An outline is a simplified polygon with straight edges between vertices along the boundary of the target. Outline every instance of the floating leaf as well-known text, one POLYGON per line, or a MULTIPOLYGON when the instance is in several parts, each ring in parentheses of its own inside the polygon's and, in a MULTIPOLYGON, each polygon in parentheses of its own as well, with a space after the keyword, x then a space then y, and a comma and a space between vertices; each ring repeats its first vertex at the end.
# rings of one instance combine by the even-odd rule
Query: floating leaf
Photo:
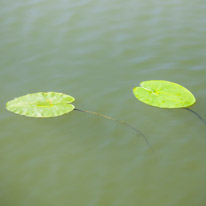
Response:
POLYGON ((158 107, 163 108, 183 108, 188 107, 195 103, 195 98, 191 92, 182 86, 178 84, 172 82, 161 80, 149 80, 151 81, 147 81, 141 82, 139 87, 134 87, 133 92, 136 98, 141 101, 147 104, 158 107))
POLYGON ((8 102, 7 101, 6 107, 9 111, 22 115, 23 115, 31 117, 54 117, 59 116, 72 111, 75 107, 71 104, 68 104, 75 100, 73 97, 62 93, 50 92, 38 92, 40 93, 27 94, 27 95, 16 98, 15 99, 8 102))

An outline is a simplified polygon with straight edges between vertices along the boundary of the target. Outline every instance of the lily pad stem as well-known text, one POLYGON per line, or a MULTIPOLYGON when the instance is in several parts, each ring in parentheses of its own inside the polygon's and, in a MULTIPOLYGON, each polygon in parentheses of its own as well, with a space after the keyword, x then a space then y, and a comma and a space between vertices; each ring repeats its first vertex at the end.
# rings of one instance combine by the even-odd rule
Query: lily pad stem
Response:
POLYGON ((110 120, 115 121, 125 126, 126 126, 142 136, 145 140, 148 146, 150 146, 152 149, 152 147, 145 135, 134 127, 125 122, 126 121, 119 120, 109 116, 95 112, 85 110, 77 109, 75 108, 74 110, 81 112, 83 112, 91 114, 100 116, 110 120))
POLYGON ((206 123, 206 121, 196 112, 191 109, 187 108, 183 108, 191 112, 197 116, 205 125, 206 123))

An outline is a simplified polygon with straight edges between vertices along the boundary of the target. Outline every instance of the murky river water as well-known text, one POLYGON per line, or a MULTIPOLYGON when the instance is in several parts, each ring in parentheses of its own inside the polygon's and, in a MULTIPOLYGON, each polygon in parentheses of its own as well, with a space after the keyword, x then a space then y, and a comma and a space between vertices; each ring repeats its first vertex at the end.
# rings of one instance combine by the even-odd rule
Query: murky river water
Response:
POLYGON ((206 0, 191 1, 181 0, 143 0, 99 0, 0 0, 0 6, 0 153, 0 206, 7 206, 121 206, 202 206, 206 205, 206 166, 205 161, 206 149, 206 126, 194 114, 182 109, 160 109, 148 106, 135 99, 131 90, 142 81, 154 79, 162 79, 179 83, 193 92, 198 102, 191 108, 206 119, 205 101, 206 97, 206 0), (78 108, 102 113, 125 121, 140 130, 148 139, 154 151, 148 146, 143 138, 128 128, 112 121, 88 114, 75 111, 61 117, 45 119, 34 119, 16 115, 7 111, 4 106, 7 101, 19 96, 40 91, 53 91, 66 93, 76 98, 74 105, 78 108))

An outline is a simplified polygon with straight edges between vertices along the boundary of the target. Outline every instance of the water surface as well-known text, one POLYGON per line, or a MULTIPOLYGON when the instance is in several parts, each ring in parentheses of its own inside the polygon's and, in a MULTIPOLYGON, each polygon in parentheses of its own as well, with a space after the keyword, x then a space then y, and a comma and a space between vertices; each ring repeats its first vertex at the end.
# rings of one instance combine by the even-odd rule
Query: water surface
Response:
POLYGON ((119 0, 105 0, 101 1, 89 0, 40 0, 1 0, 0 5, 0 93, 0 123, 1 127, 0 140, 0 201, 2 206, 57 206, 61 205, 84 206, 171 206, 175 205, 188 206, 206 206, 205 189, 206 191, 205 140, 206 126, 193 114, 183 109, 167 110, 147 106, 135 99, 131 90, 142 81, 154 79, 162 79, 179 83, 193 92, 198 102, 191 108, 206 118, 205 106, 206 66, 206 2, 202 0, 193 1, 180 0, 158 1, 144 0, 146 1, 134 0, 125 1, 119 0), (46 119, 35 119, 19 116, 6 111, 4 107, 5 103, 15 97, 39 91, 53 91, 66 93, 75 97, 74 105, 78 108, 99 112, 123 120, 137 128, 146 135, 155 152, 151 150, 141 136, 119 124, 100 117, 74 111, 61 117, 46 119))

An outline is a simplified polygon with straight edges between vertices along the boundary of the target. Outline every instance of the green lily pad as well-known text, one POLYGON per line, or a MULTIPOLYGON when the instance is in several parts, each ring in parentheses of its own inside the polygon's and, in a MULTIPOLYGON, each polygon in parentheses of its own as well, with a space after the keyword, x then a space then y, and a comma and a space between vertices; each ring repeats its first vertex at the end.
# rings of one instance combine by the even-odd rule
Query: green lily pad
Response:
POLYGON ((23 115, 30 117, 54 117, 59 116, 72 111, 75 107, 71 104, 69 104, 75 100, 72 96, 70 96, 62 93, 50 92, 37 92, 39 93, 27 94, 27 95, 16 98, 15 99, 8 102, 7 102, 6 106, 7 110, 18 114, 23 115))
POLYGON ((136 98, 141 101, 147 104, 158 107, 163 108, 183 108, 188 107, 194 104, 196 100, 192 93, 188 90, 182 86, 176 83, 171 82, 162 80, 149 80, 151 81, 147 81, 141 82, 139 87, 134 87, 133 92, 136 98))

